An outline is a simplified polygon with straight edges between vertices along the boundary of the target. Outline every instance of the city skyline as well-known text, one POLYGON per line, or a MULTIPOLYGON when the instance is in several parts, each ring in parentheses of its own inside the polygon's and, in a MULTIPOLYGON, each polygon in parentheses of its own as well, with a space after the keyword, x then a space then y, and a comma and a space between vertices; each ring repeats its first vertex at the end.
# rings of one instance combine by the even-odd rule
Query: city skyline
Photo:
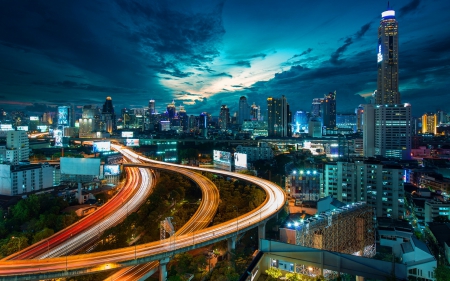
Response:
MULTIPOLYGON (((204 3, 200 1, 171 1, 154 4, 124 1, 102 3, 87 1, 61 3, 57 1, 3 3, 0 11, 3 28, 0 32, 0 108, 44 111, 46 107, 72 103, 78 106, 89 104, 102 104, 107 96, 111 96, 117 112, 124 107, 145 107, 151 98, 155 100, 156 109, 160 112, 174 99, 177 106, 184 105, 188 114, 198 114, 203 111, 218 115, 221 105, 226 103, 232 112, 238 111, 239 96, 246 96, 249 104, 255 102, 265 110, 265 101, 270 96, 278 98, 285 95, 293 111, 310 110, 312 100, 336 90, 337 112, 350 112, 365 100, 359 96, 373 93, 377 86, 377 29, 383 12, 387 7, 387 2, 361 3, 357 1, 344 0, 338 2, 330 1, 306 2, 288 1, 281 5, 274 1, 221 1, 204 3)), ((440 101, 445 94, 449 73, 450 31, 438 23, 447 22, 450 17, 445 12, 450 6, 446 1, 435 1, 431 5, 419 0, 389 2, 399 22, 399 84, 403 102, 411 103, 415 115, 439 109, 449 111, 440 101)))

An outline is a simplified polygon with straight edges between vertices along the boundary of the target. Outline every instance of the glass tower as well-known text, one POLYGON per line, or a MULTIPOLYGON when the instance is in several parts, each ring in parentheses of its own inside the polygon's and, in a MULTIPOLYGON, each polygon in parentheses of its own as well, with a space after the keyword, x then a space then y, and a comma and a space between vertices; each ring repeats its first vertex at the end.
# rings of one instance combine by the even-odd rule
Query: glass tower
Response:
POLYGON ((391 105, 396 104, 400 104, 400 96, 398 82, 398 24, 395 18, 395 11, 388 7, 388 9, 382 13, 382 17, 378 31, 377 59, 378 69, 377 90, 375 94, 375 104, 386 104, 391 105))

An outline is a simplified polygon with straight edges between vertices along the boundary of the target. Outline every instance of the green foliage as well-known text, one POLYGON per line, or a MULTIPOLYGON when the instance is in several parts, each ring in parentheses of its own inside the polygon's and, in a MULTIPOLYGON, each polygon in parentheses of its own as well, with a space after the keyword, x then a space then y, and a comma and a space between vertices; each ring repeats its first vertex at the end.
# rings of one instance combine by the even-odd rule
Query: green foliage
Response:
POLYGON ((269 275, 269 277, 270 277, 274 280, 278 280, 278 278, 279 278, 283 275, 280 269, 275 267, 270 267, 269 269, 265 270, 265 273, 269 275))
POLYGON ((450 272, 450 268, 444 265, 438 265, 434 270, 434 276, 436 279, 436 281, 444 281, 449 280, 450 272))
POLYGON ((100 251, 114 249, 128 246, 133 237, 140 236, 139 243, 145 243, 158 240, 160 239, 160 229, 154 225, 159 225, 159 222, 166 217, 173 217, 172 221, 176 230, 185 224, 192 216, 198 208, 201 196, 201 190, 191 181, 187 178, 179 174, 165 172, 161 172, 157 183, 152 193, 138 211, 130 214, 122 223, 105 231, 101 236, 101 243, 95 247, 94 251, 100 251), (194 205, 188 202, 195 201, 194 205))
POLYGON ((28 242, 28 238, 24 236, 11 236, 7 241, 7 242, 3 244, 0 248, 0 250, 3 256, 8 256, 25 248, 29 246, 28 242))
POLYGON ((54 230, 46 227, 44 229, 38 232, 34 235, 32 243, 36 243, 44 239, 49 237, 55 233, 54 230))
POLYGON ((448 217, 443 215, 439 215, 439 216, 433 218, 433 221, 436 222, 450 222, 449 218, 448 217))
POLYGON ((42 194, 40 195, 31 195, 27 198, 21 200, 16 204, 10 208, 10 212, 6 214, 2 214, 5 219, 0 221, 0 249, 2 257, 8 255, 18 250, 18 246, 13 248, 13 244, 18 241, 10 241, 11 236, 21 237, 21 248, 27 247, 29 242, 34 243, 46 238, 58 231, 79 220, 75 213, 66 214, 60 212, 69 205, 62 198, 53 196, 49 194, 42 194))

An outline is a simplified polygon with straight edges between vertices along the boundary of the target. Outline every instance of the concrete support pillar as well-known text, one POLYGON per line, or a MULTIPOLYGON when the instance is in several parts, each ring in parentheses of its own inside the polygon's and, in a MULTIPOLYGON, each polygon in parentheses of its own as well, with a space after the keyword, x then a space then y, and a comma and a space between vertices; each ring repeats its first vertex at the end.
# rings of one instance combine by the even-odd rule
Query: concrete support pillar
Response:
POLYGON ((262 221, 264 222, 261 222, 258 226, 258 238, 261 239, 265 239, 265 228, 266 222, 262 221))
POLYGON ((159 261, 159 281, 166 281, 167 279, 167 267, 166 269, 167 264, 170 260, 169 258, 165 258, 159 261))
POLYGON ((234 236, 227 239, 228 248, 228 252, 232 252, 230 251, 235 250, 236 238, 236 236, 234 236))

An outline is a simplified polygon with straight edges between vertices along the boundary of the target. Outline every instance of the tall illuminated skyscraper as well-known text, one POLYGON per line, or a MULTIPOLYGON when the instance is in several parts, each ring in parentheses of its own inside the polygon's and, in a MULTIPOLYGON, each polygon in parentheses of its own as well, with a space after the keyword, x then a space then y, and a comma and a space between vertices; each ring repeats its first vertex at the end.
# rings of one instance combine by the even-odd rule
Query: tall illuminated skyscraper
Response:
POLYGON ((401 105, 400 100, 398 70, 398 24, 395 18, 395 11, 389 8, 382 13, 382 17, 378 31, 377 58, 378 76, 377 83, 377 89, 374 93, 374 105, 363 105, 363 136, 364 156, 369 157, 377 155, 390 158, 406 159, 410 159, 412 133, 411 120, 411 105, 406 103, 401 105))
POLYGON ((388 5, 388 9, 382 13, 382 17, 378 31, 377 59, 378 69, 377 90, 375 94, 375 104, 386 104, 391 105, 396 104, 400 104, 399 82, 398 75, 398 24, 395 18, 395 11, 390 9, 388 5))
POLYGON ((268 110, 268 114, 267 118, 268 122, 268 135, 276 137, 285 137, 290 136, 291 132, 290 124, 291 122, 291 114, 289 110, 289 105, 285 96, 284 95, 280 98, 275 98, 269 97, 267 100, 268 110))

